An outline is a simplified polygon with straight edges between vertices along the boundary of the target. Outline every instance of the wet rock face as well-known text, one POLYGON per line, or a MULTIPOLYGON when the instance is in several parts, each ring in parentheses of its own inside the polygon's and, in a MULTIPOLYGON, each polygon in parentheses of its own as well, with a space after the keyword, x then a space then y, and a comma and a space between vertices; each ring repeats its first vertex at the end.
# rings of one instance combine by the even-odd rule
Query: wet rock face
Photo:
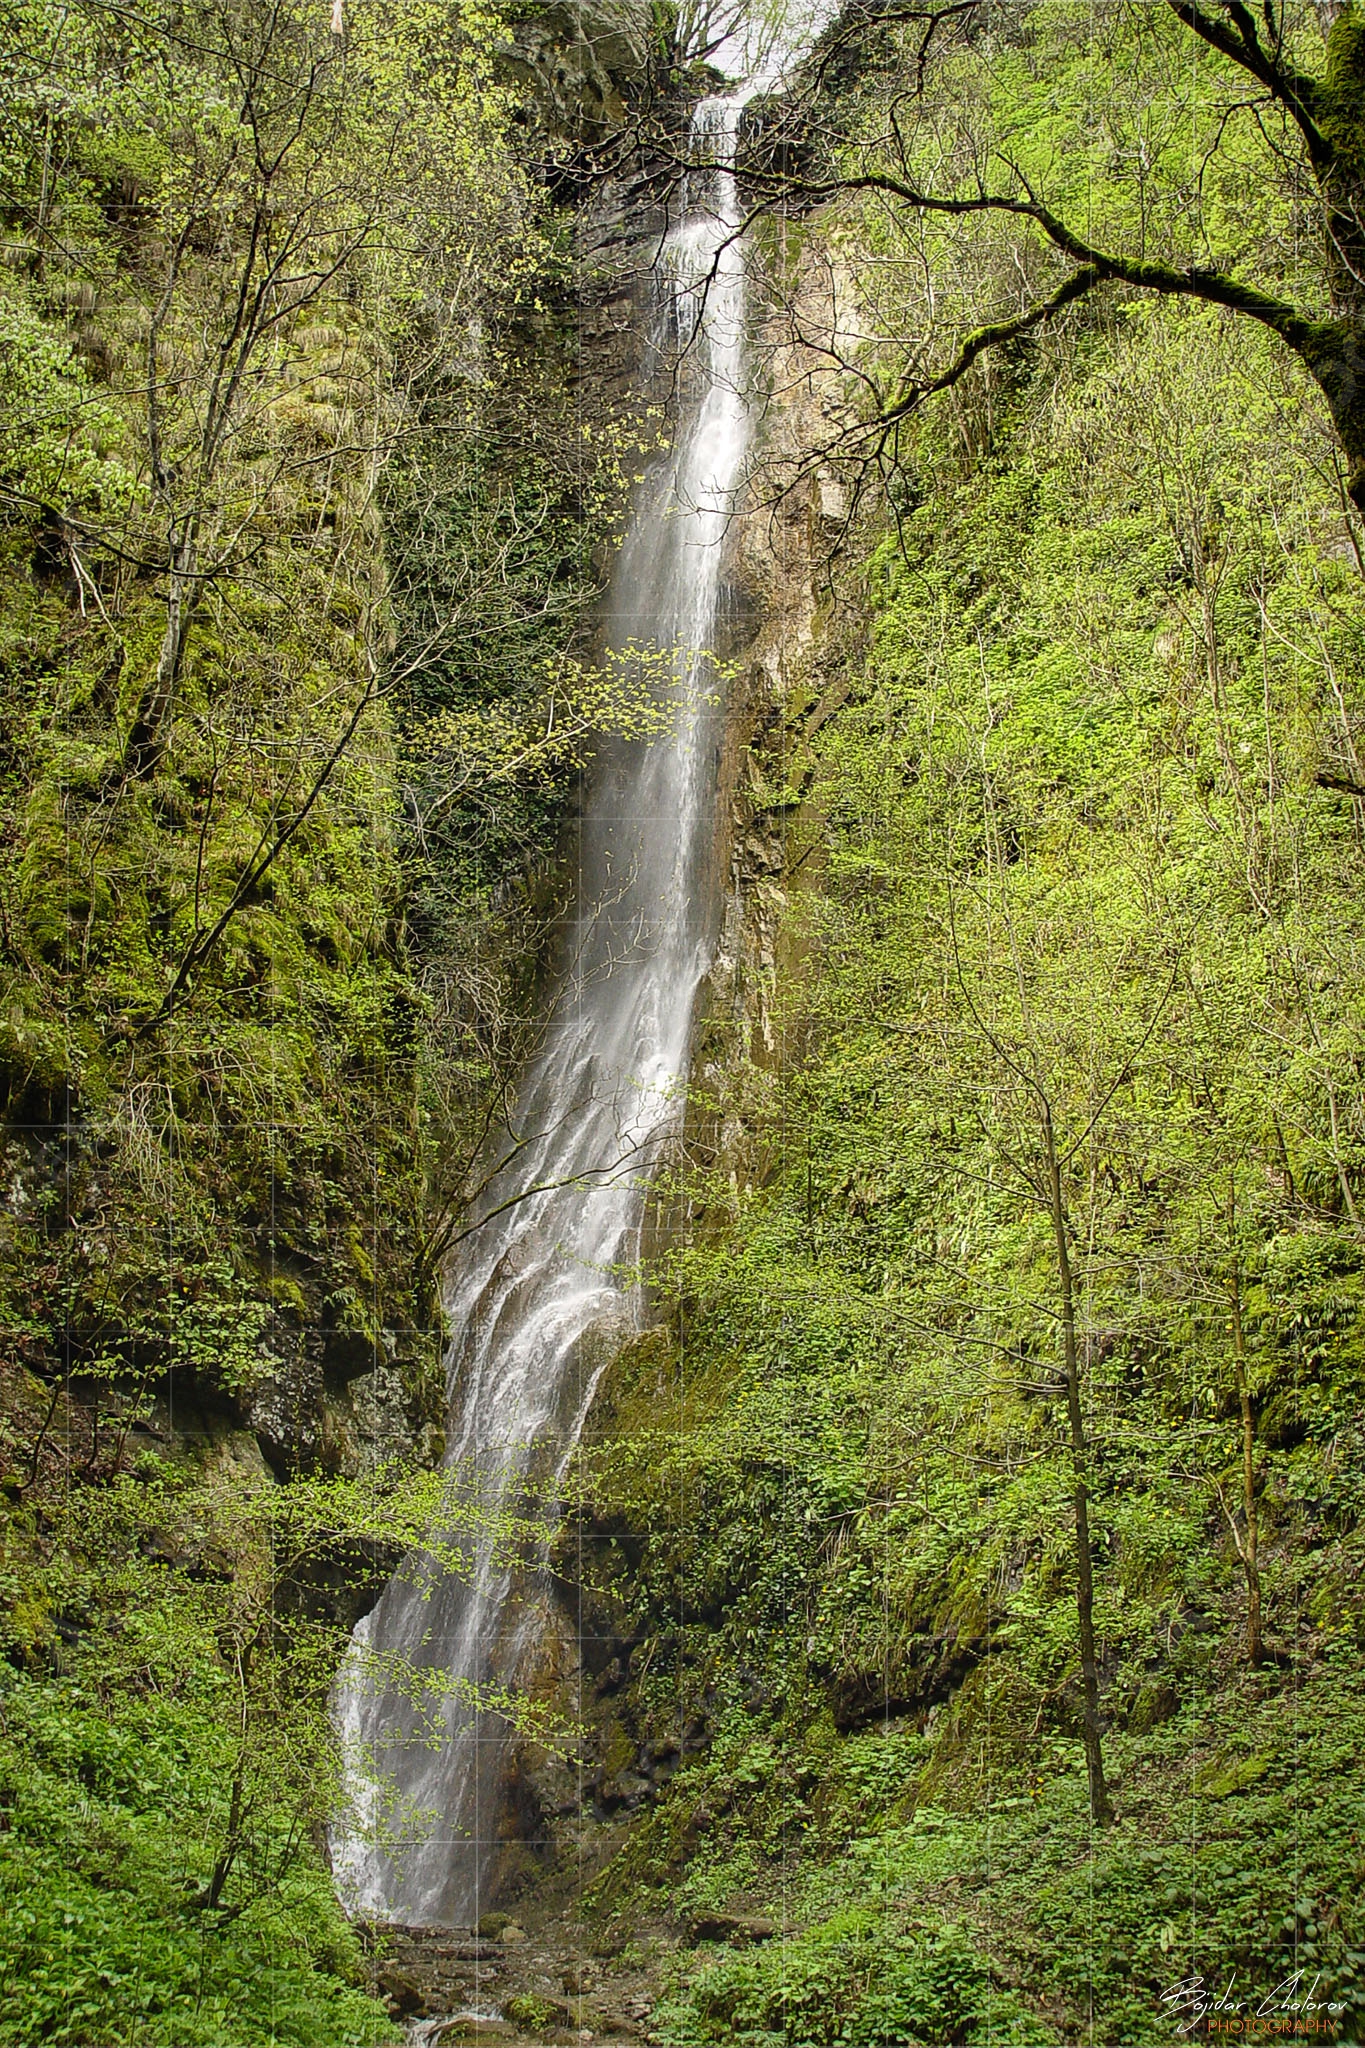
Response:
MULTIPOLYGON (((763 505, 735 524, 730 541, 725 652, 740 665, 731 699, 721 776, 723 859, 727 872, 723 926, 693 1049, 694 1072, 711 1100, 725 1105, 732 1074, 748 1060, 775 1066, 791 1055, 779 1022, 778 990, 805 967, 784 942, 782 913, 804 857, 818 836, 802 754, 802 733, 834 695, 822 668, 822 537, 832 509, 813 475, 787 494, 775 516, 763 505)), ((528 1690, 562 1724, 578 1731, 570 1754, 519 1744, 509 1774, 500 1831, 506 1845, 489 1894, 501 1905, 563 1911, 604 1872, 689 1758, 709 1744, 704 1706, 672 1727, 660 1726, 641 1702, 638 1683, 647 1652, 633 1593, 649 1532, 595 1517, 590 1505, 565 1519, 552 1554, 528 1690)), ((600 1377, 585 1442, 608 1443, 645 1399, 655 1370, 662 1395, 671 1369, 669 1338, 659 1329, 623 1346, 600 1377)), ((770 460, 790 460, 818 431, 808 414, 823 402, 809 362, 791 363, 790 387, 803 395, 767 420, 763 445, 770 460)), ((760 1178, 765 1165, 723 1113, 691 1117, 688 1137, 744 1181, 760 1178)), ((600 353, 613 322, 626 332, 639 314, 624 295, 601 300, 594 346, 600 353)), ((699 1938, 741 1941, 767 1938, 758 1921, 699 1938)), ((663 1212, 647 1226, 646 1254, 668 1235, 673 1223, 663 1212)))
POLYGON ((507 66, 516 82, 529 89, 541 124, 549 137, 576 143, 595 141, 627 119, 629 106, 648 77, 652 15, 647 0, 549 0, 549 4, 523 5, 513 15, 513 50, 507 66))
POLYGON ((687 1759, 706 1749, 710 1732, 703 1717, 694 1713, 667 1727, 641 1720, 634 1704, 634 1681, 648 1652, 595 1568, 603 1533, 566 1516, 542 1589, 535 1595, 534 1657, 521 1679, 535 1709, 557 1735, 543 1744, 526 1738, 511 1745, 494 1832, 500 1845, 484 1891, 491 1909, 478 1924, 480 1937, 501 1940, 509 1919, 527 1927, 553 1913, 570 1913, 621 1849, 637 1820, 666 1794, 671 1781, 687 1759))
POLYGON ((392 1458, 416 1456, 420 1463, 438 1463, 442 1447, 440 1430, 414 1413, 410 1395, 412 1338, 385 1328, 376 1344, 349 1333, 320 1332, 279 1314, 270 1320, 261 1342, 263 1373, 246 1398, 246 1418, 270 1470, 278 1480, 317 1470, 355 1478, 392 1458))

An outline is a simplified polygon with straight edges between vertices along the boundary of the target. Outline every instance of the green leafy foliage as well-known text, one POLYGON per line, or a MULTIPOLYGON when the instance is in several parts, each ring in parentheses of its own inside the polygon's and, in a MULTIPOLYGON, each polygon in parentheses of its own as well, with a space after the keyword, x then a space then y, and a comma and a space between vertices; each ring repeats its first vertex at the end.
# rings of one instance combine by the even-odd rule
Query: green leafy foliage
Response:
MULTIPOLYGON (((461 1160, 509 1054, 509 956, 531 874, 555 835, 575 757, 557 743, 554 775, 476 747, 465 812, 424 837, 413 783, 439 777, 429 721, 456 709, 482 730, 510 729, 567 669, 567 646, 594 576, 591 535, 619 444, 604 416, 590 453, 570 395, 568 236, 526 166, 501 17, 473 5, 179 5, 148 10, 16 0, 0 8, 0 837, 6 850, 0 893, 0 1479, 4 1492, 0 1731, 0 2037, 16 2043, 364 2042, 392 2038, 333 1895, 324 1842, 341 1790, 328 1698, 355 1619, 443 1504, 437 1482, 385 1467, 391 1449, 430 1463, 441 1454, 439 1227, 469 1193, 459 1169, 435 1191, 433 1161, 461 1160), (442 1031, 445 957, 482 963, 452 1069, 442 1031), (529 421, 506 387, 520 362, 537 384, 529 421)), ((392 1668, 382 1677, 439 1718, 439 1681, 392 1668)), ((443 1517, 456 1567, 468 1533, 453 1507, 443 1517)))
MULTIPOLYGON (((2 2040, 73 2043, 370 2042, 393 2038, 387 2017, 364 1992, 360 1948, 335 1899, 323 1842, 343 1800, 342 1769, 328 1703, 354 1610, 333 1589, 407 1568, 423 1584, 438 1571, 467 1574, 489 1536, 510 1556, 535 1533, 510 1516, 500 1528, 471 1513, 445 1475, 388 1467, 357 1481, 311 1478, 276 1484, 240 1438, 193 1460, 141 1454, 135 1472, 98 1487, 69 1482, 64 1495, 26 1489, 5 1518, 0 1621, 0 1849, 2 2040)), ((404 1690, 433 1730, 442 1727, 442 1677, 387 1658, 381 1670, 357 1660, 351 1679, 404 1690)), ((542 1742, 555 1739, 545 1714, 519 1721, 542 1742)), ((375 1784, 376 1824, 383 1825, 393 1789, 375 1784)), ((517 1716, 518 1704, 491 1692, 480 1705, 517 1716)))
POLYGON ((336 1781, 323 1703, 334 1651, 327 1629, 282 1613, 272 1628, 279 1581, 299 1572, 309 1547, 296 1539, 300 1522, 337 1534, 322 1502, 280 1501, 260 1470, 244 1484, 230 1465, 201 1478, 147 1456, 137 1478, 12 1510, 4 1536, 7 1602, 0 1779, 6 2040, 59 2042, 384 2039, 384 2018, 359 1991, 359 1958, 309 1834, 325 1821, 336 1781))
MULTIPOLYGON (((185 1696, 153 1698, 115 1712, 77 1687, 12 1678, 3 1695, 7 1734, 0 1762, 7 1829, 0 1873, 4 1932, 0 1960, 5 2041, 168 2043, 371 2043, 394 2038, 384 2014, 362 1993, 359 1951, 335 1904, 328 1875, 313 1857, 299 1858, 266 1896, 230 1918, 196 1909, 195 1895, 208 1873, 186 1856, 208 1831, 222 1828, 232 1757, 210 1702, 185 1696)), ((290 1839, 282 1815, 277 1836, 260 1844, 264 1856, 287 1859, 290 1839)))
POLYGON ((763 2048, 790 2042, 825 2048, 842 2043, 858 2048, 936 2040, 1035 2042, 1052 2038, 991 1987, 987 1967, 960 1927, 947 1923, 901 1928, 892 1935, 876 1912, 851 1907, 804 1936, 756 1958, 728 1959, 704 1966, 690 1981, 687 2000, 675 2013, 664 2008, 665 2038, 679 2042, 733 2041, 763 2048))
POLYGON ((710 1750, 679 1770, 594 1895, 614 1915, 669 1895, 685 1909, 782 1912, 786 1934, 760 1948, 681 1965, 665 2039, 783 2041, 1169 2039, 1173 1983, 1234 1977, 1257 2000, 1316 1975, 1345 2039, 1359 2023, 1357 1682, 1362 1149, 1354 996, 1361 951, 1358 820, 1332 780, 1354 780, 1365 591, 1332 485, 1320 481, 1313 401, 1268 342, 1213 317, 1127 309, 1079 350, 1059 340, 993 385, 983 453, 979 385, 952 394, 919 433, 898 534, 874 546, 821 667, 791 693, 756 784, 810 789, 786 830, 794 883, 776 956, 811 963, 799 978, 749 991, 792 1061, 751 1063, 714 1023, 705 1052, 712 1091, 683 1182, 695 1227, 661 1266, 676 1305, 670 1339, 621 1362, 583 1472, 597 1591, 640 1643, 628 1711, 642 1731, 706 1723, 710 1750), (1087 1817, 1060 1292, 1048 1173, 1056 1158, 1073 1276, 1090 1482, 1103 1745, 1117 1819, 1098 1831, 1087 1817), (1250 1514, 1267 1644, 1248 1668, 1250 1514), (1248 1388, 1251 1491, 1244 1490, 1239 1372, 1248 1388))
POLYGON ((125 438, 124 422, 116 407, 94 390, 72 343, 36 317, 28 305, 0 299, 0 473, 5 487, 36 506, 56 506, 71 510, 118 511, 136 489, 135 478, 114 452, 125 438))

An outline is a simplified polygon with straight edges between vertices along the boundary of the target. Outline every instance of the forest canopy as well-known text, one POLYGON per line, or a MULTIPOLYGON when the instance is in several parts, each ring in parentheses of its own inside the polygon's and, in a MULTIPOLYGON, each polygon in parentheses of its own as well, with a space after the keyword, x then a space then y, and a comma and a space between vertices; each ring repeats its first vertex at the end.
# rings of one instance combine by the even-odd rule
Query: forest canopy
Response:
POLYGON ((1206 9, 1190 0, 1114 1, 1095 9, 953 0, 953 4, 854 6, 840 12, 805 66, 805 84, 759 128, 747 178, 756 212, 842 200, 884 278, 876 328, 828 338, 836 360, 863 388, 860 420, 831 446, 875 463, 895 452, 898 427, 934 392, 952 387, 987 350, 1009 350, 1093 294, 1120 287, 1225 307, 1267 327, 1298 357, 1323 394, 1338 441, 1341 488, 1365 511, 1365 149, 1359 117, 1365 98, 1365 36, 1355 9, 1332 0, 1251 9, 1233 0, 1206 9))

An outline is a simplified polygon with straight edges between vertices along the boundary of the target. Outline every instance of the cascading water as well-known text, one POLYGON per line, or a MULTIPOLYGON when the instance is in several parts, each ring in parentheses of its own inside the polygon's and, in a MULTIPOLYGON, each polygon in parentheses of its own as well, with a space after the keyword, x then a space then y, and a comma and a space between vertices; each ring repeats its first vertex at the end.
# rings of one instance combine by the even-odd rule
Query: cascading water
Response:
MULTIPOLYGON (((631 1328, 639 1302, 615 1275, 638 1260, 648 1174, 677 1126, 696 992, 710 961, 715 901, 707 872, 715 834, 716 720, 706 710, 706 656, 717 622, 726 520, 751 432, 744 377, 745 269, 733 159, 744 94, 706 100, 695 110, 687 211, 665 244, 672 319, 686 352, 683 408, 672 454, 643 486, 613 580, 610 642, 618 655, 652 646, 675 665, 680 711, 668 738, 621 748, 601 769, 582 823, 578 904, 566 971, 540 1053, 523 1080, 513 1126, 523 1142, 481 1199, 485 1222, 468 1237, 448 1282, 451 1481, 487 1507, 515 1510, 532 1475, 561 1474, 578 1436, 611 1341, 631 1328)), ((518 1577, 488 1538, 469 1581, 436 1572, 400 1572, 360 1627, 335 1702, 353 1777, 353 1817, 332 1846, 339 1890, 353 1913, 398 1923, 468 1925, 478 1918, 493 1858, 508 1748, 507 1720, 479 1709, 473 1689, 515 1683, 536 1624, 535 1602, 518 1599, 518 1577), (437 1739, 422 1731, 409 1684, 384 1683, 383 1670, 444 1672, 437 1739), (378 1821, 383 1780, 418 1824, 401 1852, 378 1821)))

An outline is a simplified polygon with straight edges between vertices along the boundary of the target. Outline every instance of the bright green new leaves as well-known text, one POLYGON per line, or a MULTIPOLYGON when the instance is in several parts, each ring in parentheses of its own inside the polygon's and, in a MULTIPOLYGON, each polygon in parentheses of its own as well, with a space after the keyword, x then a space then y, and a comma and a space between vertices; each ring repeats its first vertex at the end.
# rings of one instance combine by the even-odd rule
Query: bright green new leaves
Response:
POLYGON ((600 1582, 651 1646, 634 1699, 661 1723, 704 1713, 715 1731, 598 1889, 604 1908, 663 1892, 709 1910, 782 1900, 792 1939, 683 1965, 666 2037, 682 2041, 1082 2039, 1168 2039, 1160 1991, 1175 1975, 1232 1966, 1273 1987, 1308 1941, 1334 1997, 1358 2002, 1365 1937, 1350 1896, 1358 1767, 1338 1746, 1357 1704, 1362 1391, 1361 845, 1356 812, 1364 592, 1318 412, 1272 342, 1213 316, 1124 308, 1107 328, 960 387, 907 448, 899 534, 876 547, 826 665, 794 692, 757 784, 811 789, 790 825, 791 884, 773 951, 798 972, 764 985, 768 1043, 800 1048, 786 1067, 709 1039, 707 1129, 724 1133, 716 1168, 686 1182, 698 1225, 665 1265, 679 1304, 672 1372, 647 1355, 619 1368, 610 1438, 592 1449, 587 1497, 599 1528, 649 1532, 635 1585, 603 1563, 600 1582), (1050 1123, 1075 1288, 1111 1832, 1086 1822, 1062 1309, 1048 1179, 1050 1123), (1267 1659, 1248 1669, 1251 1516, 1267 1659), (1306 1884, 1256 1846, 1296 1838, 1306 1884), (1242 1387, 1251 1421, 1250 1492, 1244 1487, 1242 1387), (982 2000, 1020 1986, 1023 2009, 982 2000))
MULTIPOLYGON (((104 1488, 74 1486, 63 1503, 11 1508, 3 1535, 6 1605, 0 1678, 0 1895, 5 1903, 0 1969, 5 1995, 0 2041, 158 2043, 376 2042, 393 2038, 383 2012, 360 1993, 360 1951, 337 1906, 317 1849, 344 1796, 328 1699, 351 1617, 336 1588, 366 1576, 372 1595, 395 1566, 423 1581, 440 1572, 467 1575, 481 1545, 508 1557, 539 1535, 524 1519, 472 1511, 451 1475, 381 1467, 360 1483, 333 1479, 276 1484, 241 1436, 194 1468, 142 1452, 133 1473, 104 1488)), ((440 1675, 389 1659, 368 1677, 409 1694, 437 1733, 449 1695, 440 1675)), ((479 1708, 505 1712, 543 1744, 560 1739, 547 1717, 490 1692, 479 1708)))
MULTIPOLYGON (((327 1697, 358 1611, 393 1569, 464 1568, 476 1539, 511 1549, 544 1533, 473 1520, 436 1480, 367 1471, 366 1430, 440 1457, 439 1220, 424 1208, 437 1056, 423 1044, 433 1006, 411 938, 429 850, 411 824, 401 734, 456 702, 483 734, 514 727, 547 671, 566 677, 526 775, 495 745, 496 811, 551 843, 575 741, 626 714, 625 697, 564 671, 562 652, 594 573, 581 521, 619 444, 603 421, 591 459, 568 391, 565 236, 521 163, 500 18, 440 4, 53 6, 14 0, 0 19, 0 188, 7 280, 0 303, 0 1067, 10 1199, 0 1220, 0 1463, 9 1501, 0 1618, 9 1684, 1 1730, 4 2039, 361 2043, 393 2032, 360 1990, 359 1955, 334 1903, 322 1842, 340 1790, 327 1697), (207 1438, 205 1469, 170 1469, 144 1447, 154 1411, 160 1449, 207 1438), (507 365, 537 358, 533 422, 507 365)), ((478 850, 446 813, 444 928, 420 938, 478 964, 478 850)), ((449 1149, 458 1207, 470 1126, 487 1096, 486 1032, 449 1149)), ((435 1727, 448 1703, 440 1677, 385 1667, 435 1727)), ((544 1714, 525 1723, 543 1744, 560 1739, 544 1714)))
POLYGON ((31 515, 45 509, 68 514, 117 514, 128 508, 138 486, 120 451, 127 443, 126 423, 110 400, 94 391, 71 344, 38 319, 27 306, 0 297, 0 488, 31 515))

